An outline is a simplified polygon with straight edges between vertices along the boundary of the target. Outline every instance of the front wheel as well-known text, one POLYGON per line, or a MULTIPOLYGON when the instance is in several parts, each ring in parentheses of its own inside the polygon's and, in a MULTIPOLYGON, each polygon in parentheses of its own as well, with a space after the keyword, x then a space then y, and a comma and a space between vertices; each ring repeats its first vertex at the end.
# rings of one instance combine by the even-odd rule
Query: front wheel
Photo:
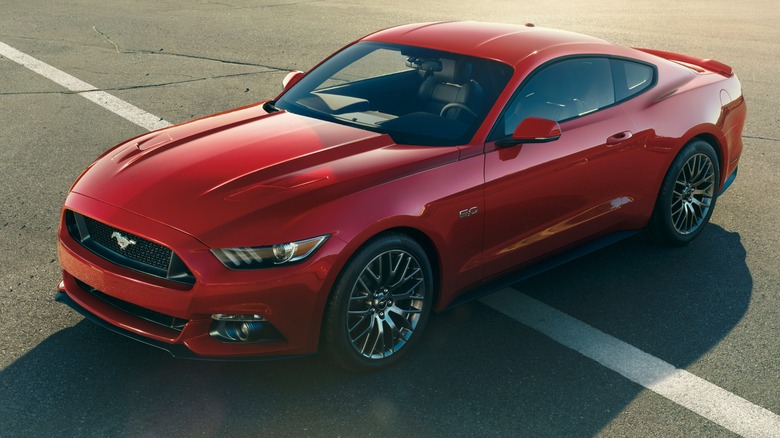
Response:
POLYGON ((663 181, 649 226, 650 234, 659 242, 674 245, 686 245, 698 236, 709 221, 716 203, 718 184, 720 180, 717 156, 712 146, 703 140, 696 140, 684 146, 672 163, 663 181))
POLYGON ((411 238, 402 234, 389 234, 371 241, 357 252, 344 269, 336 283, 327 306, 323 328, 323 345, 325 354, 337 365, 352 370, 364 370, 380 368, 392 364, 401 358, 419 338, 427 321, 432 301, 433 285, 431 265, 423 249, 411 238))

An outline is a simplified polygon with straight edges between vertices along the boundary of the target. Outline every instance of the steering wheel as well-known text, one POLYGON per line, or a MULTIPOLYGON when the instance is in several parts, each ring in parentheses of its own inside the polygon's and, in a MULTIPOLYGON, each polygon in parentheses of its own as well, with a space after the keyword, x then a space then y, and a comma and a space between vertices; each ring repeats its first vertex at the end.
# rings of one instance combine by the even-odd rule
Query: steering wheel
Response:
POLYGON ((451 109, 456 108, 462 109, 471 114, 474 118, 478 118, 477 114, 471 109, 464 104, 460 103, 449 103, 444 106, 441 110, 439 116, 443 117, 446 112, 451 109))

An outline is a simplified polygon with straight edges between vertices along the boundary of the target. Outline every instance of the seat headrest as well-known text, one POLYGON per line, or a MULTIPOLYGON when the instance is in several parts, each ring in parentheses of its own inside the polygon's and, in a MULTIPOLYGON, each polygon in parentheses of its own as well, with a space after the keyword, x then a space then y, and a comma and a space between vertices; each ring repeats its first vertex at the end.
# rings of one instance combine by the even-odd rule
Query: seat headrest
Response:
POLYGON ((461 60, 454 60, 441 58, 441 71, 434 71, 434 76, 437 81, 456 84, 462 84, 468 81, 471 77, 472 71, 472 64, 461 60))

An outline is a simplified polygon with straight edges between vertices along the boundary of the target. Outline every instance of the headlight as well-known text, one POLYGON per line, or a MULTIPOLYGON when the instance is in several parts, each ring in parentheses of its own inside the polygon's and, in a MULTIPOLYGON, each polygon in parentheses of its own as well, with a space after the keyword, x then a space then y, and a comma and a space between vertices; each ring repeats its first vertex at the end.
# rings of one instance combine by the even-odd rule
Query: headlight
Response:
POLYGON ((231 269, 254 269, 271 267, 304 260, 311 255, 327 240, 328 236, 326 235, 309 239, 263 247, 228 248, 218 249, 212 249, 211 252, 227 267, 231 269))

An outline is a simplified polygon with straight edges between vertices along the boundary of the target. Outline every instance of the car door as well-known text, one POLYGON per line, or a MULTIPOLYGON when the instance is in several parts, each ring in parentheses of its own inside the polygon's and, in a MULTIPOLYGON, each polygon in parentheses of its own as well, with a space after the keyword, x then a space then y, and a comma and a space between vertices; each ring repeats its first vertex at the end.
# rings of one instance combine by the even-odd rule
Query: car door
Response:
POLYGON ((630 175, 642 148, 641 139, 633 136, 634 124, 619 105, 615 105, 615 97, 610 60, 605 57, 577 57, 564 59, 543 66, 524 83, 508 105, 490 138, 494 140, 509 137, 522 119, 532 116, 559 121, 562 134, 557 140, 544 143, 528 143, 499 148, 494 141, 487 144, 485 166, 485 239, 484 254, 487 278, 543 257, 577 243, 620 227, 630 209, 636 187, 630 175))

